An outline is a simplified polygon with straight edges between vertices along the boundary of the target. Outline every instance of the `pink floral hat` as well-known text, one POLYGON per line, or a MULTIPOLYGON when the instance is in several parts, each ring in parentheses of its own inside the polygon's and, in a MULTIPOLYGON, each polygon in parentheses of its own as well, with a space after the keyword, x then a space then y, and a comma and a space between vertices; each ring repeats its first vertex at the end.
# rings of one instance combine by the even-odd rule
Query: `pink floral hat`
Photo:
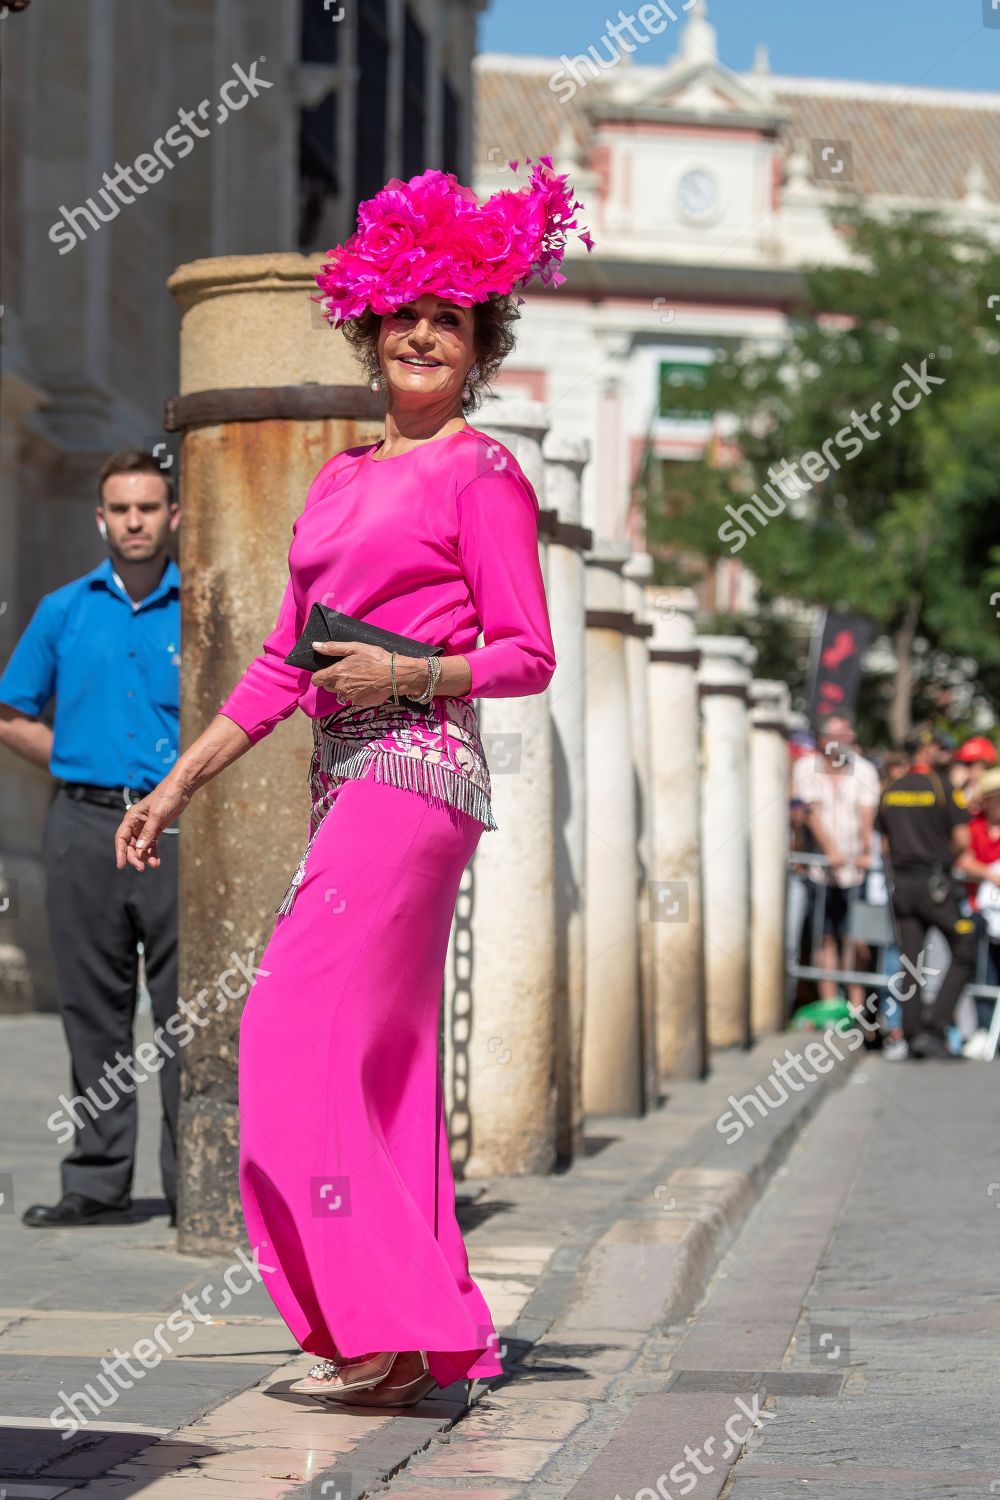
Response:
MULTIPOLYGON (((551 156, 541 156, 533 168, 529 184, 517 190, 501 190, 482 203, 451 174, 433 168, 407 181, 392 178, 379 193, 359 205, 356 232, 343 244, 327 252, 328 258, 315 278, 322 294, 316 298, 334 329, 368 308, 378 314, 387 313, 425 293, 433 293, 463 306, 487 300, 491 293, 506 294, 538 277, 543 284, 557 285, 567 280, 557 269, 563 258, 568 231, 574 229, 590 252, 594 242, 571 214, 583 204, 573 200, 566 176, 553 173, 551 156)), ((517 160, 507 165, 516 172, 517 160)))

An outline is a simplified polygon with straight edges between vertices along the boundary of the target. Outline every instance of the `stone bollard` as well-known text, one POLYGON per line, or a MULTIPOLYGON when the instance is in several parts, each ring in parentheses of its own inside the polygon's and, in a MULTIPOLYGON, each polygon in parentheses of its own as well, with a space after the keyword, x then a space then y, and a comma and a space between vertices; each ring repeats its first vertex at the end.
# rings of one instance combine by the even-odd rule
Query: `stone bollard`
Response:
MULTIPOLYGON (((182 523, 180 534, 182 629, 181 745, 189 745, 208 724, 273 626, 286 580, 291 524, 304 505, 308 483, 326 459, 348 446, 381 436, 383 403, 372 396, 344 339, 319 320, 309 297, 322 257, 276 254, 201 260, 179 268, 168 282, 181 310, 181 394, 167 403, 167 430, 181 433, 182 523)), ((183 1051, 179 1157, 179 1246, 184 1252, 223 1252, 244 1235, 238 1195, 237 1049, 240 1012, 250 982, 232 978, 237 960, 252 971, 274 924, 273 912, 309 834, 308 768, 312 746, 309 719, 298 713, 199 792, 180 820, 180 994, 189 1001, 208 995, 197 1030, 183 1051), (221 982, 228 1003, 213 1003, 221 982)))
POLYGON ((650 926, 654 939, 657 1063, 661 1084, 672 1078, 700 1079, 706 1073, 707 1055, 703 926, 701 822, 701 761, 698 668, 700 659, 695 628, 696 597, 692 589, 646 586, 654 633, 650 645, 650 725, 653 777, 653 837, 655 852, 654 878, 649 893, 650 926))
POLYGON ((568 437, 557 431, 548 433, 544 445, 548 550, 547 587, 557 669, 548 693, 553 725, 557 940, 555 1001, 556 1019, 557 1147, 558 1157, 569 1161, 581 1150, 583 1129, 582 1062, 585 985, 586 859, 586 684, 585 567, 582 553, 593 545, 592 533, 581 525, 581 475, 590 455, 590 440, 568 437))
POLYGON ((696 643, 701 655, 699 670, 703 760, 702 839, 707 1030, 709 1047, 746 1047, 750 1041, 750 802, 748 697, 750 672, 757 653, 748 640, 733 636, 699 636, 696 643))
POLYGON ((601 544, 586 556, 587 640, 587 905, 583 1093, 585 1114, 641 1114, 643 1106, 642 1014, 638 946, 638 897, 639 875, 633 757, 625 641, 633 622, 623 605, 622 569, 632 551, 627 544, 601 544))
POLYGON ((657 1062, 654 942, 649 903, 650 885, 656 865, 653 823, 649 675, 649 641, 654 631, 646 616, 647 602, 642 580, 651 577, 653 560, 648 553, 633 553, 623 568, 623 600, 634 622, 625 639, 634 769, 638 871, 637 890, 637 924, 639 951, 640 1001, 642 1036, 642 1090, 644 1110, 655 1109, 660 1098, 657 1062))
POLYGON ((784 682, 760 679, 750 683, 750 717, 751 909, 753 914, 751 944, 751 1030, 754 1038, 782 1030, 785 1022, 785 916, 789 830, 789 762, 787 744, 787 717, 790 706, 790 690, 784 682))
MULTIPOLYGON (((464 1177, 548 1172, 556 1156, 555 1032, 556 944, 555 819, 552 732, 548 690, 540 695, 479 701, 480 728, 491 771, 492 799, 498 830, 485 833, 463 878, 446 979, 446 1093, 453 1160, 464 1177)), ((540 508, 546 508, 542 443, 548 424, 545 406, 531 401, 498 399, 488 402, 474 425, 511 451, 536 491, 540 508)))

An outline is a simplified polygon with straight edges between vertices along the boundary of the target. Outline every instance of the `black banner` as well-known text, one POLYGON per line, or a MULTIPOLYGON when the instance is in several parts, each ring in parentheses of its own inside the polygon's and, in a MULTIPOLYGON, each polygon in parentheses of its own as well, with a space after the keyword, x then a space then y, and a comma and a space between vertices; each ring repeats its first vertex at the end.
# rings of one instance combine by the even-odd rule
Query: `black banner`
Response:
POLYGON ((824 715, 839 711, 853 717, 855 710, 861 673, 861 658, 872 640, 873 624, 869 618, 859 614, 827 611, 816 623, 812 643, 808 687, 808 711, 813 722, 824 715))

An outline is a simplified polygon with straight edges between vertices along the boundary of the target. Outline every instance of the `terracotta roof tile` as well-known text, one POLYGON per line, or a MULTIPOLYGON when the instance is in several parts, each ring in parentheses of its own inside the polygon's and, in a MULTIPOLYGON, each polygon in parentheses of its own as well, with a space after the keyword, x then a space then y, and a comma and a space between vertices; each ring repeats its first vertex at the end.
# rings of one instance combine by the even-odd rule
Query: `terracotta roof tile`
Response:
MULTIPOLYGON (((1000 94, 971 94, 813 79, 762 78, 738 74, 745 83, 766 88, 778 106, 792 115, 791 137, 809 162, 812 138, 852 141, 855 184, 863 193, 924 200, 959 200, 964 197, 966 173, 977 162, 985 171, 987 195, 1000 205, 1000 94)), ((507 160, 557 151, 562 133, 569 129, 584 155, 589 129, 587 110, 610 93, 606 79, 595 78, 563 104, 547 82, 560 65, 558 59, 508 57, 486 54, 476 59, 474 159, 481 174, 493 163, 502 174, 507 160)))
POLYGON ((790 89, 777 94, 780 103, 793 115, 792 135, 808 159, 811 155, 811 138, 851 140, 855 185, 866 194, 934 200, 958 200, 965 196, 965 176, 975 162, 985 170, 987 195, 1000 205, 1000 96, 993 109, 913 102, 904 96, 897 101, 797 93, 790 89))
POLYGON ((523 159, 554 151, 562 132, 568 127, 572 129, 578 146, 585 147, 589 128, 584 118, 583 105, 600 87, 599 80, 578 91, 571 100, 560 104, 558 95, 548 88, 548 78, 558 65, 557 59, 547 60, 548 68, 510 70, 487 65, 479 58, 475 75, 475 116, 474 161, 481 170, 493 162, 501 171, 509 158, 523 159))

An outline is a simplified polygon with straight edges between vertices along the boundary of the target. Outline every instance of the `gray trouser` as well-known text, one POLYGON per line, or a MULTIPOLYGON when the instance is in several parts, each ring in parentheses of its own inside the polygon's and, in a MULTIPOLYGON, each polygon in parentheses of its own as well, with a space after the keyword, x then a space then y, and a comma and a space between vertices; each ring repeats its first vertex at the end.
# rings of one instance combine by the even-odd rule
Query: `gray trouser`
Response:
MULTIPOLYGON (((157 842, 161 865, 140 871, 129 865, 120 870, 115 865, 114 834, 124 811, 70 798, 60 787, 47 814, 42 843, 49 928, 56 969, 57 999, 70 1053, 72 1096, 63 1112, 76 1125, 74 1146, 62 1164, 62 1188, 114 1206, 127 1204, 131 1196, 137 1128, 137 1088, 152 1086, 135 1080, 127 1067, 115 1065, 132 1058, 139 963, 137 941, 143 942, 145 973, 155 1024, 164 1025, 177 1008, 177 884, 179 835, 162 835, 157 842)), ((180 1062, 175 1048, 167 1047, 159 1074, 162 1108, 160 1164, 164 1193, 171 1207, 176 1203, 176 1139, 180 1062)), ((135 1066, 140 1078, 151 1070, 135 1066)))

